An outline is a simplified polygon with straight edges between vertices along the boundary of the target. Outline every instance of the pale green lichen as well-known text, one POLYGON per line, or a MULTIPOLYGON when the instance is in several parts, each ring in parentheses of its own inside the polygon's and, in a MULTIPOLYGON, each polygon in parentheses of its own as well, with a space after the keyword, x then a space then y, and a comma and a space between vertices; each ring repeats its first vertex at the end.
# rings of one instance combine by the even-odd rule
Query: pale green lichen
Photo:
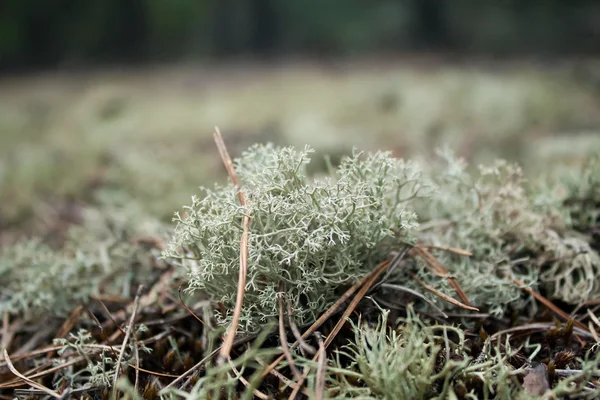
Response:
MULTIPOLYGON (((510 399, 531 400, 542 398, 529 393, 521 378, 531 371, 532 363, 522 362, 518 368, 513 365, 514 359, 523 350, 512 348, 510 336, 504 336, 494 341, 488 338, 479 354, 470 354, 470 345, 466 340, 466 332, 458 327, 421 321, 409 304, 406 316, 392 325, 389 319, 389 311, 381 310, 380 321, 374 326, 359 321, 352 324, 355 336, 351 343, 328 358, 326 397, 332 399, 344 399, 353 398, 366 400, 419 399, 510 399)), ((585 384, 597 375, 600 356, 596 345, 587 352, 584 358, 578 360, 579 369, 567 372, 567 376, 557 376, 555 384, 551 383, 543 399, 560 398, 565 395, 571 398, 597 398, 599 389, 585 384)), ((315 362, 300 357, 298 364, 316 367, 315 362)), ((308 379, 309 387, 314 388, 315 378, 314 372, 308 379)))
MULTIPOLYGON (((470 172, 465 162, 447 153, 441 153, 444 160, 442 166, 433 166, 427 172, 438 188, 429 201, 421 201, 416 207, 421 223, 419 237, 422 242, 459 248, 473 252, 471 257, 458 256, 449 252, 436 252, 436 256, 457 280, 474 306, 500 316, 511 310, 523 310, 534 304, 506 274, 516 277, 527 286, 535 289, 546 288, 553 298, 574 304, 600 296, 600 264, 597 251, 590 247, 589 241, 571 229, 569 210, 549 190, 535 192, 518 166, 504 161, 497 161, 489 167, 481 166, 477 172, 470 172)), ((419 259, 416 267, 418 276, 429 284, 450 295, 456 295, 447 281, 432 274, 426 264, 419 259)), ((402 274, 398 279, 405 280, 402 274)))
POLYGON ((0 294, 0 313, 20 314, 29 319, 38 317, 43 314, 58 315, 65 315, 72 311, 78 303, 86 302, 90 296, 99 294, 130 295, 130 287, 137 282, 142 282, 158 271, 156 259, 159 254, 158 249, 150 249, 135 243, 136 235, 151 233, 162 234, 162 226, 154 220, 145 220, 130 208, 124 215, 112 209, 105 209, 100 212, 91 209, 85 211, 83 226, 70 226, 65 244, 60 248, 53 248, 43 242, 42 238, 22 239, 15 244, 4 246, 0 252, 0 280, 2 287, 0 294))
POLYGON ((416 225, 416 216, 405 204, 424 191, 419 172, 413 165, 381 152, 364 157, 357 153, 343 161, 333 175, 319 179, 309 179, 306 170, 311 149, 299 150, 263 145, 250 148, 234 165, 245 189, 248 207, 239 206, 235 188, 231 185, 203 190, 202 198, 195 197, 185 216, 176 215, 177 226, 166 256, 176 259, 189 270, 190 290, 201 289, 226 308, 226 313, 216 310, 218 322, 228 325, 236 296, 242 229, 241 220, 245 212, 251 217, 248 251, 248 274, 240 326, 241 331, 257 331, 268 319, 278 316, 277 299, 280 281, 284 284, 296 321, 300 324, 310 323, 340 296, 337 288, 351 285, 406 240, 416 225))
POLYGON ((328 369, 328 398, 339 399, 353 398, 370 399, 407 399, 444 398, 449 394, 451 378, 461 369, 467 366, 469 359, 464 357, 464 333, 459 329, 448 327, 441 329, 425 326, 409 307, 407 318, 401 321, 397 329, 389 329, 388 311, 382 310, 380 322, 373 328, 360 323, 352 324, 355 334, 354 340, 344 349, 337 352, 334 361, 334 366, 328 369), (458 343, 453 343, 442 335, 448 331, 458 334, 458 343), (350 364, 346 366, 342 359, 350 359, 350 364), (440 381, 441 385, 435 386, 436 381, 440 381))
MULTIPOLYGON (((523 372, 511 366, 507 360, 517 352, 511 349, 508 340, 502 345, 487 345, 477 357, 469 355, 465 332, 457 327, 422 322, 409 305, 407 316, 398 320, 393 327, 388 319, 389 311, 381 310, 380 320, 375 327, 359 322, 353 325, 355 336, 352 342, 329 359, 326 394, 328 398, 337 399, 357 398, 362 399, 438 399, 457 398, 457 392, 465 399, 511 399, 523 391, 517 376, 523 372)), ((301 358, 300 363, 312 365, 310 361, 301 358)), ((314 386, 314 373, 308 382, 314 386)))

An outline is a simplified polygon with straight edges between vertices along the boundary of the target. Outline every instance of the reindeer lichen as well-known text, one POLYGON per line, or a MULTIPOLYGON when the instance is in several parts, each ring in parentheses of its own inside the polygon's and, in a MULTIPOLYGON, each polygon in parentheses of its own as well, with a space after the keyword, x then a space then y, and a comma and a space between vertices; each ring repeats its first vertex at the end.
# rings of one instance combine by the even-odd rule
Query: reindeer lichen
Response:
POLYGON ((358 152, 342 161, 335 173, 320 179, 309 179, 306 169, 312 149, 277 148, 271 145, 255 145, 234 163, 249 202, 246 208, 239 205, 233 185, 202 189, 202 197, 194 197, 184 216, 176 215, 177 226, 172 240, 165 255, 178 260, 189 271, 190 291, 201 289, 225 310, 215 309, 218 322, 225 325, 230 322, 237 289, 242 215, 246 213, 251 217, 247 281, 240 325, 242 331, 255 332, 269 319, 278 316, 277 298, 280 294, 279 285, 282 281, 298 324, 310 323, 340 296, 338 288, 351 285, 389 255, 390 251, 409 239, 410 232, 417 226, 416 215, 406 207, 407 202, 424 192, 419 170, 411 164, 391 157, 389 153, 378 152, 364 157, 358 152))
POLYGON ((160 232, 160 225, 151 219, 146 221, 128 209, 126 217, 113 210, 107 209, 97 213, 90 209, 85 211, 83 226, 70 226, 64 245, 60 248, 54 248, 45 243, 42 238, 24 238, 17 242, 3 247, 0 252, 0 282, 2 286, 0 293, 0 313, 19 314, 28 319, 36 318, 43 314, 66 315, 78 304, 87 301, 90 296, 97 294, 127 294, 129 285, 149 278, 153 272, 158 254, 157 249, 146 249, 134 243, 134 237, 141 232, 160 232))
MULTIPOLYGON (((554 197, 551 190, 535 191, 533 185, 528 184, 520 167, 502 160, 497 161, 490 166, 482 166, 475 172, 469 171, 465 162, 446 152, 441 152, 444 162, 425 171, 438 188, 428 201, 421 201, 415 206, 422 224, 418 236, 423 243, 460 248, 472 252, 471 258, 438 251, 435 255, 457 280, 474 306, 500 316, 511 310, 523 310, 534 304, 506 274, 516 277, 527 286, 537 290, 544 288, 550 293, 550 297, 574 304, 600 296, 600 259, 597 252, 590 247, 589 241, 572 229, 568 210, 562 205, 563 201, 554 197)), ((450 295, 455 295, 447 281, 432 274, 425 263, 419 260, 416 268, 418 276, 427 283, 450 295)), ((587 193, 588 188, 573 187, 570 191, 583 190, 587 193)))

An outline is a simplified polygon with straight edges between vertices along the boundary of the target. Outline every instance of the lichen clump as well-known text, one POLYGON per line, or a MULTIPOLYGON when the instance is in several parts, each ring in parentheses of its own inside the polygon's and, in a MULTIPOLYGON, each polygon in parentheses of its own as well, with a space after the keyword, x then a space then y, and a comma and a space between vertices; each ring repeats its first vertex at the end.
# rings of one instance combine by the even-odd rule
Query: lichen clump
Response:
POLYGON ((363 157, 359 152, 343 160, 335 172, 320 178, 309 178, 307 171, 311 149, 278 148, 271 145, 255 145, 234 163, 247 197, 247 207, 242 207, 237 200, 237 191, 233 185, 217 186, 213 189, 202 188, 203 197, 193 197, 191 206, 186 208, 185 215, 176 214, 177 227, 165 256, 175 259, 189 270, 190 291, 200 289, 222 306, 215 309, 217 321, 224 326, 230 322, 236 296, 243 214, 247 213, 251 218, 248 251, 248 273, 240 325, 241 331, 256 332, 269 319, 278 315, 277 298, 284 294, 291 307, 293 317, 298 324, 310 323, 340 296, 339 289, 351 285, 385 258, 404 241, 410 240, 410 231, 417 226, 415 213, 406 207, 409 200, 419 196, 424 189, 418 169, 411 164, 392 157, 389 153, 379 152, 363 157))

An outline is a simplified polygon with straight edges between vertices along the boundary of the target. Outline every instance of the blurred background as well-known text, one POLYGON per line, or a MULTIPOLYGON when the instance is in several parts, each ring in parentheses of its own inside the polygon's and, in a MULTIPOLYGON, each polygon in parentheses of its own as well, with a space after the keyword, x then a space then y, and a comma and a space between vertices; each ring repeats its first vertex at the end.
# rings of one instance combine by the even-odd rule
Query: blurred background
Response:
POLYGON ((575 164, 600 149, 600 1, 568 1, 384 0, 218 0, 3 0, 0 7, 0 239, 22 234, 54 235, 80 218, 81 208, 122 209, 167 221, 197 191, 198 186, 226 177, 212 140, 212 126, 219 125, 234 156, 254 142, 272 141, 278 144, 311 145, 320 154, 344 155, 354 146, 367 150, 387 149, 404 158, 430 158, 437 147, 448 146, 475 165, 500 157, 520 162, 530 174, 560 162, 575 164))

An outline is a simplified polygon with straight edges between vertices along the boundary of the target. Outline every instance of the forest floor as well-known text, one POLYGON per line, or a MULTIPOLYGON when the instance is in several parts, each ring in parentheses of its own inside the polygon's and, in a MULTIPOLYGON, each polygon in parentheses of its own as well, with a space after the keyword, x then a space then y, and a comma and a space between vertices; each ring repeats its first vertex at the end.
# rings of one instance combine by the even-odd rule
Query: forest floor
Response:
MULTIPOLYGON (((178 288, 186 282, 185 272, 160 255, 173 233, 172 215, 190 203, 199 186, 226 182, 227 174, 213 140, 213 126, 219 126, 230 154, 235 158, 253 143, 273 142, 277 145, 310 146, 317 150, 310 172, 323 173, 326 153, 335 164, 355 147, 365 151, 388 150, 398 157, 426 164, 435 158, 436 150, 447 147, 474 167, 502 158, 520 164, 530 182, 536 183, 560 165, 572 171, 581 171, 590 157, 600 153, 600 79, 598 61, 573 61, 550 65, 531 62, 440 63, 427 60, 404 62, 389 60, 382 62, 247 64, 219 66, 188 65, 123 68, 4 77, 0 79, 0 255, 0 311, 3 315, 1 348, 6 350, 17 369, 30 378, 16 377, 8 369, 9 361, 0 354, 0 398, 27 397, 26 388, 42 386, 60 392, 71 386, 76 397, 98 397, 112 383, 117 352, 134 353, 141 365, 126 372, 147 399, 190 369, 213 349, 206 348, 208 336, 179 301, 178 288), (137 333, 134 347, 121 346, 132 312, 139 314, 135 326, 145 325, 149 331, 137 333), (143 285, 141 305, 133 307, 136 289, 143 285), (153 349, 154 356, 137 356, 143 345, 153 349), (91 349, 95 346, 105 346, 100 358, 91 349), (41 273, 33 266, 47 266, 41 273)), ((587 307, 597 303, 597 296, 575 305, 557 300, 523 325, 552 321, 552 311, 564 309, 572 315, 554 328, 544 324, 541 342, 546 363, 557 354, 547 349, 548 335, 574 351, 560 369, 592 347, 600 323, 587 307)), ((510 316, 495 320, 483 311, 491 320, 463 328, 469 336, 484 325, 490 335, 508 328, 510 316)), ((264 381, 247 384, 261 392, 288 394, 277 377, 270 376, 264 381)), ((249 349, 247 359, 273 356, 266 349, 279 345, 270 334, 260 348, 249 349)), ((575 226, 596 253, 600 228, 592 223, 583 230, 575 226)), ((191 295, 183 295, 194 313, 206 312, 203 302, 191 295)), ((468 390, 483 391, 465 381, 465 393, 453 385, 456 398, 468 398, 468 390)), ((597 369, 584 385, 591 391, 597 389, 597 369)), ((516 346, 526 348, 521 356, 531 357, 530 341, 520 340, 516 346)), ((121 394, 135 398, 132 388, 121 382, 121 394)), ((337 376, 338 383, 369 386, 351 379, 337 376)), ((485 337, 469 348, 470 354, 484 346, 485 337)), ((328 394, 337 395, 329 386, 336 379, 327 378, 328 394)), ((322 329, 328 334, 334 324, 327 322, 322 329)), ((599 200, 592 198, 588 208, 598 207, 599 200)), ((184 394, 172 392, 169 398, 184 398, 184 394)), ((282 373, 293 378, 288 367, 281 368, 282 373)), ((560 383, 551 373, 550 386, 560 383)), ((202 381, 202 374, 195 370, 195 381, 202 381)), ((317 382, 304 391, 319 390, 317 382)), ((386 397, 375 391, 364 396, 386 397)), ((343 330, 341 335, 348 339, 353 334, 343 330)), ((222 377, 222 369, 210 372, 222 377)), ((235 383, 241 392, 245 384, 235 383)))

